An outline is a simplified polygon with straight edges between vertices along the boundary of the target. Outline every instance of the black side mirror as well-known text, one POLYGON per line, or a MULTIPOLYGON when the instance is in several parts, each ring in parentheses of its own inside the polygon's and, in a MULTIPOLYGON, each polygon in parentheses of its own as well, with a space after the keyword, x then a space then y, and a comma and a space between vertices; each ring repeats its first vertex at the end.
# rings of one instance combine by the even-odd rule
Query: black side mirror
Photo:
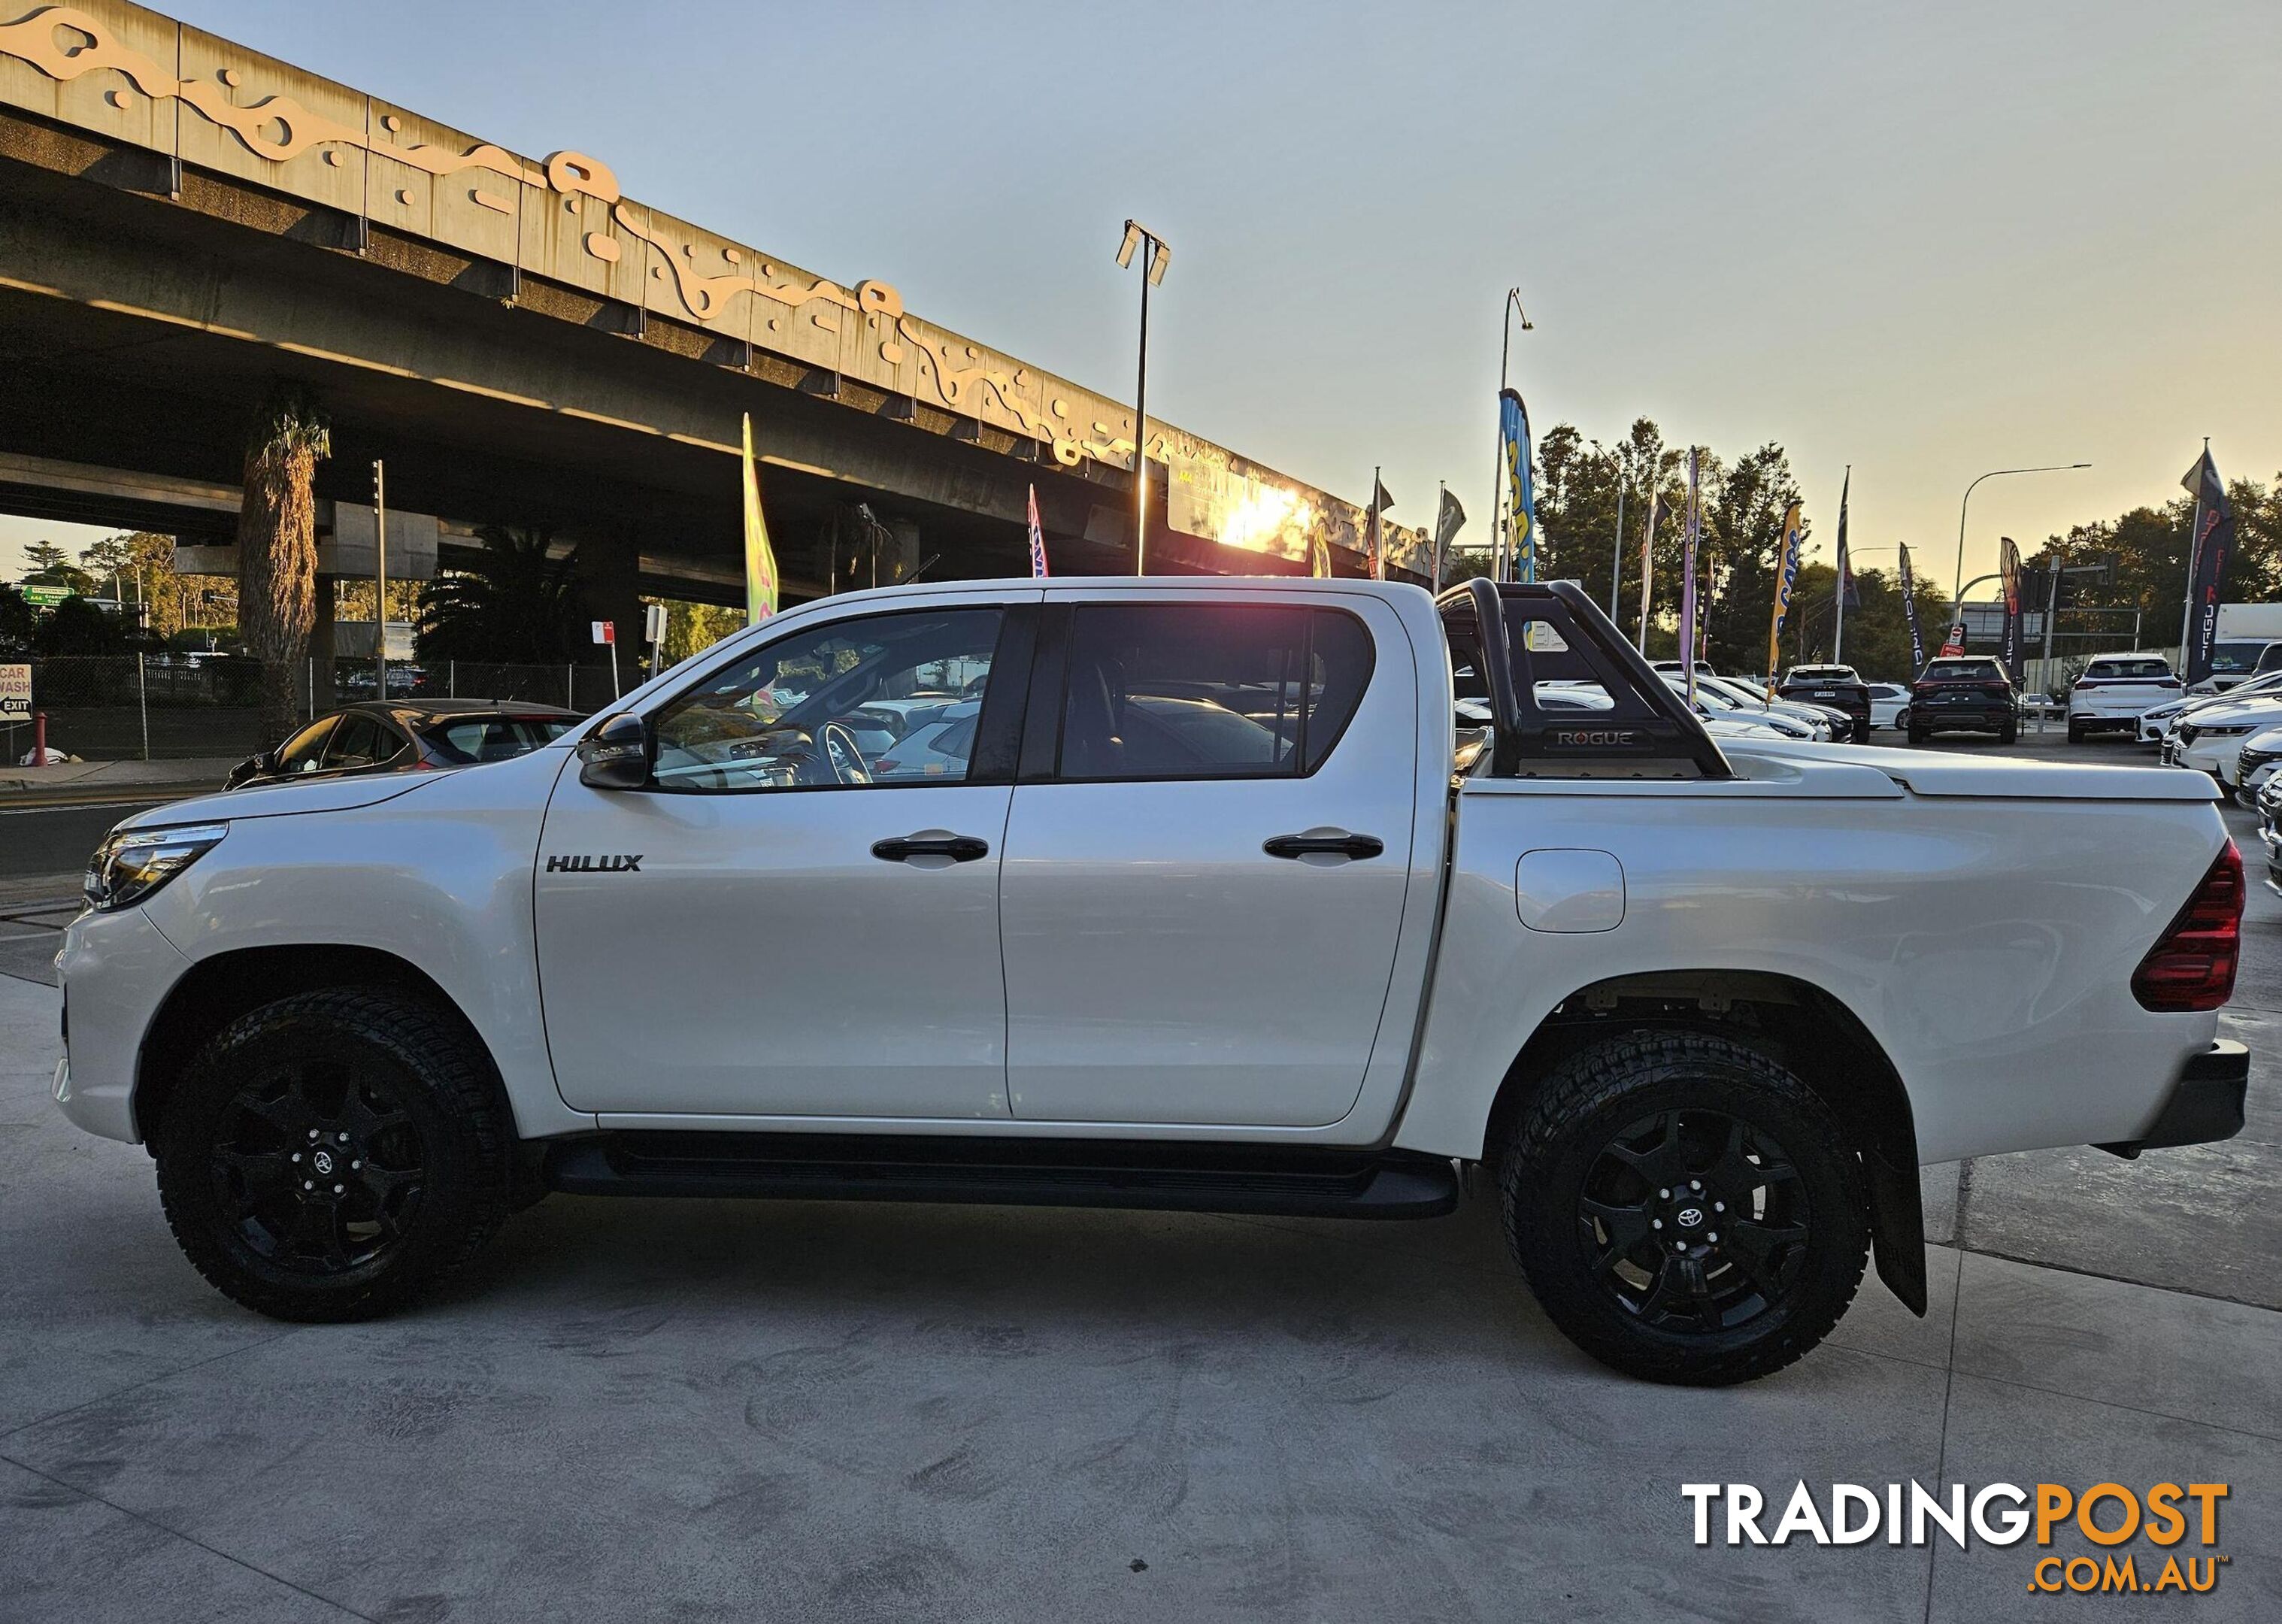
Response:
POLYGON ((635 713, 621 712, 607 718, 583 738, 577 748, 581 763, 580 783, 602 789, 635 789, 648 785, 651 775, 651 740, 646 720, 635 713))

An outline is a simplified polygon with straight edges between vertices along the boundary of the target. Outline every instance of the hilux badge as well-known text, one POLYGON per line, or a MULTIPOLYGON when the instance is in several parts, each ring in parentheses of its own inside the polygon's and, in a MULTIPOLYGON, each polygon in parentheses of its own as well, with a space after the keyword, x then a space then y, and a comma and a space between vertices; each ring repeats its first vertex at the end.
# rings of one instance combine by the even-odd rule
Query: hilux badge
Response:
POLYGON ((546 862, 546 872, 598 872, 627 873, 638 872, 643 854, 572 855, 548 856, 546 862))

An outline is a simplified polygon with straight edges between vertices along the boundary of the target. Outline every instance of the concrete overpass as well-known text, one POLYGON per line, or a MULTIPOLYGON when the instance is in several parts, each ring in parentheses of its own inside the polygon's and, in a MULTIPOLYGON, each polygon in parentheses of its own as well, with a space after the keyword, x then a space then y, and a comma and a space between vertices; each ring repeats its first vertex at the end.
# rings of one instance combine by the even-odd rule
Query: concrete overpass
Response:
MULTIPOLYGON (((392 509, 435 517, 444 561, 483 524, 539 526, 579 543, 596 611, 637 625, 636 593, 741 602, 736 456, 741 415, 753 416, 770 518, 790 596, 902 575, 932 556, 939 577, 1027 573, 1024 501, 1035 484, 1055 569, 1073 573, 1124 571, 1132 559, 1133 416, 1126 405, 918 317, 887 281, 837 282, 633 201, 603 160, 569 152, 528 158, 138 6, 104 0, 57 4, 0 2, 0 510, 143 526, 227 544, 247 420, 277 379, 307 384, 331 416, 335 452, 318 480, 337 515, 369 500, 369 462, 386 458, 392 509), (860 501, 885 529, 854 524, 860 501)), ((1147 447, 1153 569, 1303 574, 1319 539, 1341 575, 1366 569, 1360 509, 1154 420, 1147 447)), ((1390 526, 1389 572, 1423 579, 1424 535, 1390 526)))

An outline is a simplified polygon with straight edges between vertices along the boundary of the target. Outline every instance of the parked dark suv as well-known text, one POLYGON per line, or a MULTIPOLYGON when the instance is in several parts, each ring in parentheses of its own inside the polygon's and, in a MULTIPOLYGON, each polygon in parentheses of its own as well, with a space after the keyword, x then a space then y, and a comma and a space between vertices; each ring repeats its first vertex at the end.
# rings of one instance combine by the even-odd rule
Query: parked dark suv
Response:
POLYGON ((2000 663, 1991 657, 1940 657, 1929 662, 1912 686, 1908 734, 1911 743, 1921 742, 1934 732, 1966 730, 1995 733, 2003 744, 2017 742, 2020 699, 2000 663))
POLYGON ((1851 719, 1853 742, 1868 743, 1873 729, 1871 698, 1868 688, 1852 667, 1841 664, 1796 665, 1785 673, 1776 690, 1781 699, 1836 709, 1851 719))

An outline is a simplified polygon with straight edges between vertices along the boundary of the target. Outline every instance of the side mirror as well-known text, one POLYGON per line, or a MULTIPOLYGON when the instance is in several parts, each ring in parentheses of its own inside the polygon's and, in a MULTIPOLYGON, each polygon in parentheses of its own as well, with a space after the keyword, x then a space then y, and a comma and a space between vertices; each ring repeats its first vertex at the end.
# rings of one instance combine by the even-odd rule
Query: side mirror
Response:
POLYGON ((270 770, 274 758, 272 754, 266 752, 239 763, 230 770, 226 778, 225 789, 236 789, 262 772, 270 770))
POLYGON ((646 720, 635 713, 623 712, 609 716, 583 738, 577 748, 581 763, 580 781, 586 786, 603 789, 638 789, 648 784, 651 773, 651 740, 646 720))

